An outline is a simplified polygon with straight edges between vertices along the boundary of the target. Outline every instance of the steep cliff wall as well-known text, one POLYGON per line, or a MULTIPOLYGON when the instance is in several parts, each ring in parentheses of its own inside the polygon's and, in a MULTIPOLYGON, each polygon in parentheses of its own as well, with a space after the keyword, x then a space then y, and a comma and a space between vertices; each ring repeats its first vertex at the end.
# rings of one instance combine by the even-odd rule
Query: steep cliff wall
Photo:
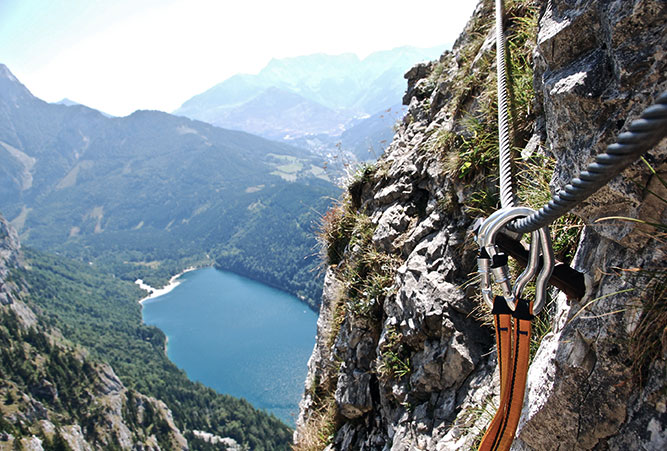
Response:
MULTIPOLYGON (((404 101, 410 108, 391 145, 377 165, 362 168, 350 184, 345 199, 325 217, 322 234, 328 263, 316 348, 312 355, 295 438, 297 449, 413 449, 450 450, 475 448, 498 405, 499 387, 492 333, 475 285, 475 247, 472 239, 474 219, 488 215, 497 205, 493 4, 483 1, 455 45, 436 62, 417 66, 407 73, 408 88, 404 101)), ((639 161, 552 228, 557 255, 586 277, 586 296, 572 300, 552 288, 550 303, 537 321, 527 392, 513 450, 583 449, 664 449, 667 444, 666 376, 667 326, 665 251, 666 194, 667 146, 664 140, 645 157, 655 172, 639 161), (633 218, 643 222, 603 218, 613 216, 633 218)), ((523 204, 538 207, 608 145, 666 86, 667 5, 659 0, 613 1, 605 2, 552 0, 548 2, 506 1, 506 21, 513 102, 514 143, 517 149, 518 195, 523 204)))
POLYGON ((187 449, 187 442, 174 424, 170 411, 164 403, 126 388, 108 364, 100 363, 88 357, 86 352, 65 341, 57 331, 46 326, 23 300, 28 296, 22 280, 16 276, 16 270, 22 263, 19 239, 13 228, 0 216, 0 371, 0 397, 3 401, 0 407, 0 449, 27 449, 31 450, 54 449, 88 450, 97 449, 136 449, 147 450, 170 449, 187 449))

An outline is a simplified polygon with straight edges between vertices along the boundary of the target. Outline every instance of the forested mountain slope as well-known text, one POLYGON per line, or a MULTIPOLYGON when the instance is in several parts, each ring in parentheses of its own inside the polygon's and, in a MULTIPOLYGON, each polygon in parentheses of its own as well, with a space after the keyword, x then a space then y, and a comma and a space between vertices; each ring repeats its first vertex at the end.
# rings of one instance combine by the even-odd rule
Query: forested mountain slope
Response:
POLYGON ((133 283, 120 280, 89 265, 27 249, 20 250, 17 234, 5 220, 0 217, 0 339, 3 344, 0 363, 0 393, 2 397, 0 426, 5 442, 16 450, 21 442, 25 449, 85 450, 90 449, 191 449, 195 450, 226 449, 232 444, 257 450, 287 450, 291 436, 291 430, 275 417, 255 409, 246 401, 220 394, 202 384, 193 382, 166 357, 166 337, 158 328, 142 325, 139 299, 146 294, 133 283), (203 440, 201 432, 226 439, 217 445, 203 440))
POLYGON ((48 104, 34 97, 3 65, 0 70, 0 210, 10 219, 28 245, 111 267, 118 276, 133 280, 138 277, 156 284, 189 264, 216 262, 218 266, 244 274, 299 295, 315 306, 322 281, 311 270, 318 264, 313 255, 313 226, 339 190, 328 179, 321 160, 300 149, 239 132, 225 130, 200 122, 153 111, 138 111, 125 118, 109 118, 84 106, 48 104))
POLYGON ((53 322, 34 312, 30 305, 33 294, 20 272, 25 266, 16 234, 5 220, 0 216, 0 339, 2 346, 0 353, 0 427, 3 449, 102 449, 187 449, 187 442, 175 425, 170 412, 164 403, 127 387, 122 383, 108 364, 89 354, 87 350, 66 339, 52 326, 53 322))

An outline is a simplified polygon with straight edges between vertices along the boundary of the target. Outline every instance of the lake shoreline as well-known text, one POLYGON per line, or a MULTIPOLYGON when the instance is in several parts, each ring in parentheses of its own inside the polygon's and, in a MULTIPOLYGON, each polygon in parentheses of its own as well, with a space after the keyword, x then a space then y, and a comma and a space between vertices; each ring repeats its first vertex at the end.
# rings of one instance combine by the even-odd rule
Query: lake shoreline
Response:
POLYGON ((308 360, 312 351, 316 334, 317 315, 295 296, 242 275, 212 267, 198 270, 180 280, 183 285, 158 301, 145 303, 142 307, 143 324, 159 328, 163 332, 169 360, 185 372, 190 380, 199 382, 220 393, 245 399, 257 408, 271 413, 293 427, 304 385, 308 360))
POLYGON ((142 279, 137 279, 134 283, 138 285, 142 289, 149 292, 149 295, 139 300, 139 304, 143 305, 144 301, 158 297, 166 294, 170 292, 180 284, 179 278, 183 275, 189 272, 193 271, 197 269, 202 269, 193 266, 187 268, 181 272, 171 277, 168 283, 164 287, 160 288, 155 288, 145 283, 144 283, 142 279))
POLYGON ((311 305, 306 297, 293 292, 281 285, 270 281, 265 280, 258 276, 249 272, 235 268, 229 267, 215 263, 211 267, 218 270, 232 273, 245 278, 271 287, 295 297, 316 314, 319 315, 320 305, 311 305))

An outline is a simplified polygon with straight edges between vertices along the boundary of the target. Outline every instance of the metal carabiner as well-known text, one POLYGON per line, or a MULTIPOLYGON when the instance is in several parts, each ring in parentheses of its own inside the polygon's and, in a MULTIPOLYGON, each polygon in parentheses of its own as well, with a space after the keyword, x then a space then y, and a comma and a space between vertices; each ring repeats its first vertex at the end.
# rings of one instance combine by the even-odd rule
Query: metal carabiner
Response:
POLYGON ((534 210, 527 207, 513 207, 496 211, 484 221, 478 232, 477 242, 480 246, 480 256, 478 260, 478 271, 481 277, 481 288, 484 301, 489 305, 493 306, 493 295, 490 276, 492 273, 494 281, 500 285, 508 306, 513 310, 525 286, 537 273, 540 255, 542 255, 543 266, 536 280, 536 296, 533 309, 534 314, 539 313, 545 301, 546 285, 553 270, 553 254, 548 227, 531 232, 531 243, 528 263, 525 270, 518 277, 513 288, 510 283, 506 256, 498 251, 495 246, 495 238, 497 234, 503 227, 516 218, 528 216, 534 213, 534 210))
POLYGON ((493 307, 493 291, 491 287, 490 266, 490 261, 491 259, 482 246, 480 249, 480 254, 477 260, 478 272, 480 276, 480 286, 483 299, 491 309, 493 307))
POLYGON ((542 268, 536 279, 536 291, 535 300, 533 306, 533 315, 537 315, 542 309, 546 300, 546 287, 554 268, 554 261, 555 263, 549 228, 547 225, 539 229, 540 243, 542 258, 542 268))
MULTIPOLYGON (((488 266, 495 282, 500 285, 503 294, 511 310, 515 310, 516 306, 514 290, 512 288, 510 281, 509 269, 507 263, 507 256, 501 253, 496 249, 495 242, 495 238, 498 232, 507 224, 516 218, 528 216, 535 211, 527 207, 512 207, 495 211, 482 225, 478 233, 478 243, 490 258, 491 262, 488 266)), ((522 282, 522 288, 529 279, 533 277, 536 271, 536 263, 531 265, 529 260, 529 265, 519 278, 522 282)), ((484 298, 487 303, 492 305, 493 301, 492 291, 489 282, 489 287, 482 287, 484 298)), ((534 231, 533 238, 538 238, 534 231)))
MULTIPOLYGON (((478 230, 476 240, 480 247, 480 254, 477 260, 478 266, 478 272, 480 276, 480 286, 483 299, 492 309, 493 305, 493 291, 491 285, 491 269, 493 256, 496 256, 495 247, 492 251, 493 255, 489 255, 484 244, 483 244, 486 240, 486 235, 488 230, 495 221, 503 214, 504 210, 498 210, 490 215, 482 224, 478 230)), ((499 256, 495 258, 498 260, 499 256)))
POLYGON ((519 299, 525 286, 535 275, 539 266, 539 261, 541 255, 542 259, 542 267, 535 281, 535 299, 533 305, 533 314, 535 315, 539 313, 543 307, 546 299, 546 289, 548 281, 553 271, 554 265, 554 259, 549 228, 546 226, 535 231, 531 232, 531 242, 529 254, 529 260, 525 270, 518 278, 514 286, 512 301, 508 301, 508 305, 513 304, 519 299))

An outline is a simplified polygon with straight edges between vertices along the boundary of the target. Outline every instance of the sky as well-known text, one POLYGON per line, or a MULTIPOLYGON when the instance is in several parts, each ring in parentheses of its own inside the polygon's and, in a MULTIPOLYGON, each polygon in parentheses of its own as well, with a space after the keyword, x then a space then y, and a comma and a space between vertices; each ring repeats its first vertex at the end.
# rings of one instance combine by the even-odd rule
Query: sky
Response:
POLYGON ((339 0, 335 1, 297 0, 270 1, 257 0, 0 0, 0 60, 37 97, 52 103, 66 98, 117 116, 124 116, 138 109, 153 109, 171 112, 191 97, 238 73, 257 73, 273 58, 284 58, 318 53, 337 54, 351 52, 362 58, 373 52, 407 45, 426 47, 453 43, 474 10, 477 0, 422 0, 412 3, 405 0, 339 0))

